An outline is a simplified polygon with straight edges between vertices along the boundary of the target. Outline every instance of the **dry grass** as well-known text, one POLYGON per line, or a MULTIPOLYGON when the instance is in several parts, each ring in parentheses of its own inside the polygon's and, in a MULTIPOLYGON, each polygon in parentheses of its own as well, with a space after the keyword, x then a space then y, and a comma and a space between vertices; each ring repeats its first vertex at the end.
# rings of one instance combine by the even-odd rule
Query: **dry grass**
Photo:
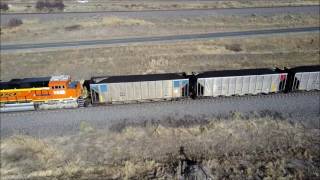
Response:
POLYGON ((151 19, 147 17, 143 18, 128 18, 113 16, 100 17, 94 18, 66 19, 43 21, 36 19, 32 19, 24 20, 24 24, 16 28, 10 28, 6 26, 2 26, 1 31, 1 37, 2 43, 17 43, 57 41, 69 41, 89 39, 94 39, 121 38, 133 36, 152 36, 202 33, 226 31, 234 31, 256 29, 279 28, 315 26, 315 25, 319 24, 319 14, 295 14, 293 15, 285 14, 280 15, 264 16, 255 15, 243 16, 218 16, 196 17, 184 18, 186 17, 179 17, 167 19, 163 18, 155 18, 151 19), (68 27, 74 27, 76 26, 80 27, 75 29, 69 30, 68 27))
POLYGON ((272 67, 290 67, 302 65, 306 65, 319 64, 319 33, 306 33, 304 34, 277 35, 257 37, 229 38, 225 38, 206 41, 195 41, 179 42, 156 44, 142 44, 126 46, 97 48, 63 50, 55 51, 7 53, 1 53, 1 79, 6 80, 25 77, 49 76, 55 74, 68 74, 77 79, 87 79, 93 76, 106 75, 142 74, 151 73, 178 72, 186 72, 225 69, 234 69, 272 67), (233 44, 239 44, 242 51, 236 52, 225 48, 233 44))
MULTIPOLYGON (((186 1, 177 1, 145 0, 141 0, 121 1, 117 2, 109 0, 104 0, 92 1, 88 3, 83 4, 72 1, 64 0, 65 7, 64 11, 92 11, 115 10, 142 10, 165 9, 194 9, 198 8, 202 9, 215 8, 226 8, 261 7, 286 6, 312 5, 317 5, 320 3, 316 0, 283 0, 255 1, 232 0, 216 1, 200 1, 196 2, 186 1)), ((8 2, 11 6, 8 12, 36 12, 35 3, 37 1, 33 1, 11 0, 3 0, 3 2, 8 2), (20 4, 13 4, 17 2, 20 4)))
POLYGON ((149 26, 154 24, 152 23, 141 19, 127 18, 120 18, 115 16, 112 16, 108 17, 104 17, 100 19, 92 21, 84 21, 77 23, 84 28, 90 28, 95 27, 93 28, 105 27, 124 26, 149 26))
POLYGON ((184 147, 189 158, 198 162, 215 178, 242 179, 260 178, 275 179, 298 179, 319 178, 319 160, 320 154, 319 149, 320 129, 307 129, 298 124, 289 123, 289 121, 268 117, 251 119, 245 119, 241 114, 235 113, 232 119, 224 120, 224 119, 208 121, 205 125, 186 125, 174 127, 153 124, 139 125, 126 127, 119 131, 105 130, 81 131, 79 135, 65 137, 41 139, 35 139, 25 136, 16 136, 4 139, 1 146, 2 156, 2 165, 1 174, 4 179, 23 177, 27 179, 41 178, 80 179, 96 179, 100 178, 121 179, 132 179, 167 178, 172 179, 175 175, 175 170, 178 160, 178 150, 180 146, 184 147))
MULTIPOLYGON (((213 26, 218 29, 229 28, 235 28, 246 29, 257 28, 280 27, 285 27, 308 26, 314 26, 320 23, 315 20, 319 19, 319 15, 315 14, 314 15, 310 14, 309 15, 303 14, 287 14, 279 14, 268 16, 264 16, 253 14, 246 16, 237 16, 233 15, 229 16, 217 16, 199 17, 194 19, 192 18, 188 18, 180 20, 180 19, 177 20, 178 24, 188 23, 191 27, 195 26, 199 26, 208 27, 213 26)), ((174 26, 174 23, 170 24, 174 26)), ((170 23, 169 21, 165 23, 170 23)))
POLYGON ((153 23, 145 21, 146 20, 136 19, 125 19, 114 16, 112 17, 104 17, 102 20, 103 25, 111 26, 116 25, 125 25, 129 26, 140 25, 153 25, 153 23))
MULTIPOLYGON (((1 169, 1 174, 10 177, 12 174, 17 176, 16 172, 21 172, 19 173, 24 174, 45 169, 50 169, 53 165, 55 166, 59 164, 61 156, 58 150, 50 146, 42 140, 24 136, 15 136, 1 143, 1 159, 2 167, 7 167, 1 169)), ((21 178, 25 176, 20 176, 21 178)))

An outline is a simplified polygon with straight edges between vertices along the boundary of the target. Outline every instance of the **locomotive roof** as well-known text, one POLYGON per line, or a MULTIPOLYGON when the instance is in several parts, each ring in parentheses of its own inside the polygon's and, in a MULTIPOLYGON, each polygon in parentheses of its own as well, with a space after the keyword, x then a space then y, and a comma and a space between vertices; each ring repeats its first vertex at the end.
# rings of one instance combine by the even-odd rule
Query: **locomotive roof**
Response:
POLYGON ((17 79, 13 79, 7 82, 0 82, 0 89, 13 89, 24 88, 41 87, 47 87, 49 83, 51 77, 40 77, 38 78, 31 78, 17 79))
POLYGON ((55 75, 57 76, 52 76, 50 79, 50 81, 66 81, 70 79, 70 76, 68 75, 55 75))
POLYGON ((291 71, 296 72, 311 72, 320 71, 320 65, 316 65, 312 66, 302 66, 291 68, 291 71))
POLYGON ((174 73, 170 73, 166 74, 153 74, 139 75, 135 75, 117 76, 112 76, 96 77, 92 77, 91 80, 96 83, 110 83, 129 82, 148 81, 166 80, 183 79, 187 79, 182 74, 174 73))
POLYGON ((264 69, 252 69, 234 70, 227 70, 213 71, 209 71, 203 72, 197 75, 198 78, 203 78, 218 77, 233 76, 237 76, 254 75, 272 74, 276 74, 280 72, 275 71, 275 70, 263 68, 264 69))

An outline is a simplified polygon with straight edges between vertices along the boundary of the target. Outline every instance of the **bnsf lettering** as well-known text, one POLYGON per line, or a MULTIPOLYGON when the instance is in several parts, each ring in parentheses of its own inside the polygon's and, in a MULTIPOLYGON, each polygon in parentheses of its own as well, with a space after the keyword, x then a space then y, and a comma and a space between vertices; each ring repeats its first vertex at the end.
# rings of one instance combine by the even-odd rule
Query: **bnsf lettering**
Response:
POLYGON ((8 92, 6 93, 0 93, 0 97, 11 97, 16 96, 16 93, 14 92, 8 92))

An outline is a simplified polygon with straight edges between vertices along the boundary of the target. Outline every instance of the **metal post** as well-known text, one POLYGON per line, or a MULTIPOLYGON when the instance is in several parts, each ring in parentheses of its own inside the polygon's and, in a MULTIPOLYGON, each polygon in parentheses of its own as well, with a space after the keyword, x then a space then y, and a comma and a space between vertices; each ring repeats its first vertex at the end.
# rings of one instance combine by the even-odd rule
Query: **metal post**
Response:
POLYGON ((288 76, 287 75, 289 74, 285 74, 285 81, 283 86, 281 90, 281 91, 285 90, 286 85, 288 76))
POLYGON ((212 86, 211 91, 212 89, 211 93, 212 92, 211 96, 214 96, 214 90, 213 92, 214 88, 214 84, 215 80, 214 78, 212 79, 211 80, 212 86))
POLYGON ((163 80, 161 80, 161 97, 164 98, 164 92, 163 94, 164 90, 163 92, 164 87, 163 84, 163 80))
POLYGON ((262 80, 261 93, 263 93, 263 89, 265 77, 266 76, 262 75, 262 80))
POLYGON ((248 84, 248 94, 250 94, 251 82, 251 76, 248 76, 249 81, 248 84))
POLYGON ((256 93, 257 89, 256 90, 257 82, 257 77, 259 76, 255 75, 255 82, 254 95, 256 93))
MULTIPOLYGON (((301 86, 302 78, 303 74, 301 72, 300 77, 300 82, 299 87, 301 86)), ((299 88, 299 89, 300 89, 301 88, 299 88)))
POLYGON ((221 89, 220 87, 221 91, 220 89, 220 95, 222 95, 223 91, 223 79, 225 79, 220 77, 219 80, 220 78, 221 84, 221 89))
POLYGON ((142 101, 142 82, 139 82, 140 86, 140 98, 142 101))
POLYGON ((316 86, 316 89, 320 90, 320 72, 316 73, 318 74, 317 79, 316 83, 317 81, 316 85, 318 82, 318 86, 316 86))
POLYGON ((179 96, 183 96, 184 95, 180 92, 182 92, 182 86, 183 88, 182 83, 183 80, 180 80, 179 83, 179 96))
POLYGON ((135 82, 132 83, 133 96, 136 100, 136 96, 134 95, 136 95, 135 91, 136 93, 135 88, 135 82))
POLYGON ((109 92, 110 100, 111 102, 109 103, 112 103, 113 95, 112 97, 112 92, 111 88, 113 84, 107 84, 108 88, 109 86, 110 92, 109 90, 110 94, 109 92))
POLYGON ((291 90, 292 92, 294 90, 296 82, 296 77, 295 74, 293 78, 294 78, 293 84, 291 90))
POLYGON ((204 89, 202 95, 204 96, 206 89, 206 83, 207 79, 204 79, 204 89))
POLYGON ((237 81, 236 77, 233 77, 235 85, 234 87, 233 94, 236 94, 236 87, 237 81))
POLYGON ((241 89, 241 96, 243 93, 244 80, 246 76, 242 76, 242 80, 241 89))
POLYGON ((90 86, 90 94, 92 98, 91 99, 91 103, 94 104, 93 99, 92 88, 90 86))
POLYGON ((156 88, 157 90, 157 81, 154 81, 154 98, 157 99, 158 99, 157 93, 156 88))
POLYGON ((229 95, 229 92, 230 80, 231 79, 227 78, 228 82, 227 85, 228 83, 228 88, 227 95, 229 95))
POLYGON ((174 80, 172 80, 172 84, 171 82, 172 86, 171 90, 172 94, 171 97, 174 98, 174 94, 173 90, 174 86, 174 80))
POLYGON ((125 101, 128 101, 127 94, 127 83, 124 83, 125 89, 125 95, 124 93, 125 97, 125 99, 124 97, 125 101))
POLYGON ((188 79, 187 82, 188 82, 186 88, 187 86, 186 95, 188 98, 189 94, 189 83, 190 83, 188 79))
POLYGON ((235 91, 234 89, 234 94, 237 94, 237 76, 235 76, 235 89, 234 87, 235 91))
POLYGON ((306 85, 306 90, 309 90, 308 86, 311 74, 311 72, 309 72, 308 75, 308 79, 306 85))
POLYGON ((148 99, 152 99, 150 97, 150 85, 151 81, 147 81, 148 93, 148 99))
POLYGON ((270 79, 269 92, 268 93, 272 92, 272 86, 273 82, 272 84, 273 80, 273 75, 274 74, 270 75, 270 79))
POLYGON ((198 79, 196 83, 196 88, 197 96, 199 96, 199 84, 198 79))

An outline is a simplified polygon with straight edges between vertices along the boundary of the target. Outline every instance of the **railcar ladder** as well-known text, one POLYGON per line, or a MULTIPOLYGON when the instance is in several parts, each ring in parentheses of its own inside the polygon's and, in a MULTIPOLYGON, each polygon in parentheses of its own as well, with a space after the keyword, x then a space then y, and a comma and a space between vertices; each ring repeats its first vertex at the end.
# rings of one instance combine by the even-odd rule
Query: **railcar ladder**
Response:
POLYGON ((85 105, 85 99, 82 97, 80 97, 77 99, 78 107, 84 107, 85 105))

